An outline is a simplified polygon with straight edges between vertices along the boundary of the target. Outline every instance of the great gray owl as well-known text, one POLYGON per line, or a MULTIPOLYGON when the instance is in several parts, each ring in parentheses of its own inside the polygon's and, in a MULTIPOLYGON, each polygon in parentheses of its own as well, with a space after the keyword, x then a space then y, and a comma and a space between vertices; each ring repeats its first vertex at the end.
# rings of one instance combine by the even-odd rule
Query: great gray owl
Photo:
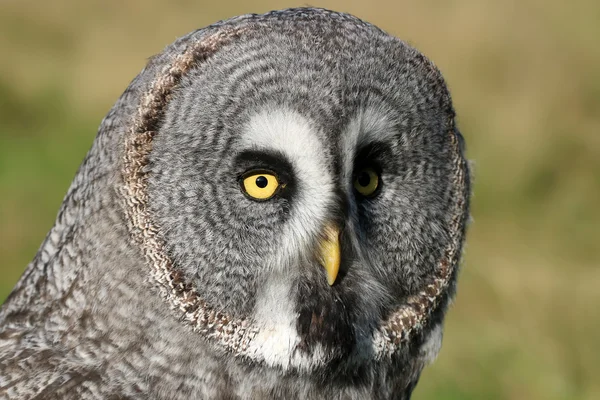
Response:
POLYGON ((188 34, 151 59, 102 122, 96 140, 75 177, 50 232, 0 312, 0 392, 2 398, 141 399, 369 399, 408 399, 424 366, 437 354, 441 342, 443 317, 453 294, 468 213, 469 173, 448 90, 436 66, 409 45, 352 16, 320 9, 303 8, 237 17, 188 34))

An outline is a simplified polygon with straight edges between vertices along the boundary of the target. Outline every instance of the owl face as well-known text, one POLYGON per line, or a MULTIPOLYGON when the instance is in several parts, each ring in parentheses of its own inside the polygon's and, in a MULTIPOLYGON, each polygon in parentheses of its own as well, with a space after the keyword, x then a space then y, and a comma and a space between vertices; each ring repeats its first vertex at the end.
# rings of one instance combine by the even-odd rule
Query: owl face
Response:
POLYGON ((416 51, 371 26, 329 19, 308 24, 298 20, 292 30, 286 23, 253 26, 236 39, 223 44, 212 56, 188 71, 171 94, 153 142, 148 164, 148 208, 166 253, 183 282, 193 288, 207 306, 229 318, 247 321, 257 331, 245 351, 270 365, 284 367, 322 365, 342 359, 366 359, 374 357, 374 336, 385 320, 426 286, 452 240, 455 164, 453 113, 447 92, 437 70, 416 51))

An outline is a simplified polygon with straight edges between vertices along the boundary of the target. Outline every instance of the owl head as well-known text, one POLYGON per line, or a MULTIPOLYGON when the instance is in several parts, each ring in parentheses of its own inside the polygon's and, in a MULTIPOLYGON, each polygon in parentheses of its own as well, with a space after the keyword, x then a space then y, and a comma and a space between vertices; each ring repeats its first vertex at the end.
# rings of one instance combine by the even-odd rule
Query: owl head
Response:
POLYGON ((429 358, 439 347, 442 317, 453 293, 468 212, 469 173, 448 90, 437 68, 415 49, 371 25, 345 14, 306 9, 247 16, 219 23, 178 42, 150 62, 146 75, 153 74, 127 126, 124 142, 122 192, 131 235, 141 249, 149 277, 175 317, 220 351, 283 369, 315 369, 335 363, 358 364, 387 361, 404 353, 427 350, 429 358))

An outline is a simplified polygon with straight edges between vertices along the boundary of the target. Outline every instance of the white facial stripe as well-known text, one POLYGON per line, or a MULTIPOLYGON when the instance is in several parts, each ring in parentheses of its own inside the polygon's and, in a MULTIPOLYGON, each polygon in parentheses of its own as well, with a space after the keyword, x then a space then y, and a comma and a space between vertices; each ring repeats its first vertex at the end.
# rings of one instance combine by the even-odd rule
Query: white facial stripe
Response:
POLYGON ((389 118, 389 113, 383 109, 374 107, 367 107, 356 114, 350 122, 343 135, 342 134, 344 153, 343 151, 345 171, 346 176, 352 176, 354 165, 354 158, 358 149, 374 142, 385 142, 390 141, 398 134, 393 122, 389 118))
MULTIPOLYGON (((363 147, 375 142, 384 142, 393 140, 397 133, 394 124, 389 118, 390 113, 381 108, 375 107, 367 107, 357 112, 350 121, 342 135, 342 162, 344 167, 342 180, 346 185, 346 193, 349 199, 349 204, 352 204, 354 200, 352 177, 354 173, 355 159, 358 150, 363 147)), ((359 235, 350 235, 353 241, 353 246, 360 254, 362 249, 358 240, 359 235)))
POLYGON ((389 117, 390 113, 380 108, 368 107, 359 116, 361 121, 358 142, 359 147, 375 142, 384 142, 392 140, 398 133, 389 117))
POLYGON ((254 316, 255 324, 260 327, 260 332, 254 339, 248 351, 249 357, 263 358, 268 365, 279 366, 285 369, 291 367, 307 369, 312 365, 323 363, 325 355, 322 351, 314 351, 310 357, 295 351, 300 339, 295 328, 298 315, 295 311, 295 300, 291 295, 291 283, 297 275, 299 265, 307 260, 303 258, 312 253, 311 247, 326 222, 328 209, 334 197, 335 182, 329 171, 326 161, 325 152, 313 125, 303 116, 292 110, 271 107, 265 109, 251 117, 240 139, 242 148, 261 151, 275 151, 284 155, 293 167, 297 184, 296 197, 283 235, 277 258, 271 261, 270 269, 264 291, 259 293, 254 316))
POLYGON ((313 126, 308 119, 292 110, 271 107, 263 110, 251 118, 246 129, 241 138, 242 146, 256 150, 267 150, 276 151, 284 155, 294 168, 298 185, 297 196, 292 214, 292 221, 288 225, 292 231, 287 237, 293 238, 296 253, 299 244, 308 245, 316 236, 325 222, 327 209, 333 199, 335 183, 325 162, 325 153, 313 126))

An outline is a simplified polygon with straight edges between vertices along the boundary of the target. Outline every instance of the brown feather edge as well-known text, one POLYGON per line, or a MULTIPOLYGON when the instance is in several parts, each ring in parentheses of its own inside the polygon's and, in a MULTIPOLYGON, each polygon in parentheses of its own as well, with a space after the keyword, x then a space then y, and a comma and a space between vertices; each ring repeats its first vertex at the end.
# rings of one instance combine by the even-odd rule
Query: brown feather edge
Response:
POLYGON ((140 246, 147 262, 153 267, 151 273, 165 299, 173 310, 180 314, 180 318, 190 324, 193 329, 220 343, 228 350, 236 354, 243 354, 258 331, 244 319, 233 319, 226 315, 210 308, 201 298, 195 288, 184 282, 166 253, 156 225, 152 221, 148 206, 147 182, 148 174, 146 170, 152 148, 152 143, 171 95, 185 73, 214 54, 220 47, 240 36, 244 29, 222 29, 221 31, 191 45, 183 53, 176 56, 153 83, 152 87, 142 98, 137 113, 126 138, 122 173, 124 181, 122 192, 126 201, 126 213, 129 219, 131 235, 140 246))
POLYGON ((448 289, 460 262, 462 245, 464 240, 464 229, 468 215, 468 198, 469 194, 468 175, 468 165, 462 154, 458 137, 455 131, 453 116, 448 123, 448 128, 452 146, 454 171, 452 196, 455 200, 451 216, 451 239, 430 282, 418 293, 408 298, 406 303, 391 315, 375 335, 375 350, 379 357, 390 356, 399 348, 406 344, 427 325, 430 317, 440 304, 441 300, 448 294, 448 289))
MULTIPOLYGON (((249 28, 225 28, 190 46, 184 52, 174 57, 171 64, 167 66, 154 82, 150 90, 142 97, 137 114, 126 137, 122 174, 124 182, 121 192, 126 202, 125 211, 129 220, 131 236, 140 246, 146 260, 152 267, 151 274, 163 296, 173 310, 180 314, 180 318, 190 324, 194 330, 216 341, 227 350, 238 356, 249 356, 247 349, 259 330, 246 319, 234 319, 223 313, 215 311, 204 302, 194 287, 184 282, 166 253, 156 225, 152 222, 148 207, 147 181, 148 175, 146 169, 152 149, 152 142, 163 116, 165 107, 184 74, 215 54, 220 48, 243 34, 249 28)), ((454 153, 455 175, 453 180, 456 198, 452 219, 452 239, 430 283, 421 291, 408 299, 407 303, 394 312, 375 334, 375 350, 379 358, 391 355, 406 344, 425 324, 448 288, 452 275, 458 264, 463 240, 462 228, 465 223, 465 204, 469 193, 464 177, 468 173, 466 162, 461 155, 460 145, 453 129, 454 123, 452 118, 449 123, 454 153)))

